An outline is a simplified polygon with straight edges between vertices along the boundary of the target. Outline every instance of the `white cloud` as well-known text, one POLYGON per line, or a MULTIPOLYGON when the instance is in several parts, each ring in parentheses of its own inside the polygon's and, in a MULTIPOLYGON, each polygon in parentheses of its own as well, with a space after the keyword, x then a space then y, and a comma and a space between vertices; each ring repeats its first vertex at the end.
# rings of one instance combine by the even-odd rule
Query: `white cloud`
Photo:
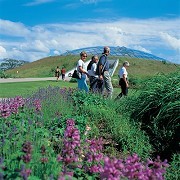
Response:
POLYGON ((7 58, 7 53, 6 49, 2 46, 0 46, 0 59, 7 58))
POLYGON ((24 51, 29 51, 40 52, 49 53, 50 51, 48 47, 47 47, 45 43, 40 40, 34 40, 31 42, 25 43, 20 46, 20 48, 22 51, 26 50, 24 51))
POLYGON ((24 6, 34 6, 42 4, 49 3, 54 1, 56 0, 37 0, 24 4, 24 6))
POLYGON ((60 55, 60 52, 56 50, 53 51, 54 55, 60 55))
POLYGON ((173 48, 173 49, 178 50, 180 51, 180 39, 176 38, 172 36, 167 33, 163 32, 160 32, 160 34, 162 38, 167 44, 173 48))
POLYGON ((8 56, 13 57, 17 57, 17 56, 21 59, 32 61, 37 60, 40 58, 47 57, 52 50, 57 50, 53 53, 55 54, 59 52, 63 53, 67 50, 71 50, 79 48, 104 45, 115 46, 119 46, 134 47, 135 49, 145 51, 143 52, 153 53, 155 49, 159 49, 159 54, 163 54, 165 56, 162 58, 166 58, 166 52, 161 52, 161 50, 166 49, 168 43, 168 50, 173 51, 179 49, 179 39, 174 37, 180 34, 179 29, 180 19, 173 19, 169 20, 155 19, 144 20, 132 19, 121 19, 117 21, 107 22, 88 22, 60 24, 49 24, 39 25, 31 27, 27 27, 21 23, 17 23, 9 21, 3 20, 0 21, 0 32, 1 38, 3 35, 3 40, 0 45, 5 49, 8 56))
POLYGON ((149 50, 148 50, 145 48, 141 46, 136 45, 132 47, 133 49, 141 51, 148 53, 152 54, 150 53, 153 53, 149 50))
POLYGON ((27 35, 30 33, 30 29, 29 31, 28 28, 25 27, 22 23, 9 21, 10 20, 4 20, 0 19, 0 34, 4 35, 8 35, 14 37, 22 37, 27 35))

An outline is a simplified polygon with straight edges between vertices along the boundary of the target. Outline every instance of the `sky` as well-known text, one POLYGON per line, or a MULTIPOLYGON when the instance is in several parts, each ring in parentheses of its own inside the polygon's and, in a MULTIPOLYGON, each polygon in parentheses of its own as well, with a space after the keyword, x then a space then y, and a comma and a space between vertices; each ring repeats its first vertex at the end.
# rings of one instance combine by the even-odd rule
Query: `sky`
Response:
POLYGON ((32 62, 48 56, 55 56, 71 50, 87 47, 102 46, 124 46, 128 48, 139 50, 158 56, 174 63, 180 64, 180 0, 0 0, 0 59, 9 58, 23 60, 32 62))

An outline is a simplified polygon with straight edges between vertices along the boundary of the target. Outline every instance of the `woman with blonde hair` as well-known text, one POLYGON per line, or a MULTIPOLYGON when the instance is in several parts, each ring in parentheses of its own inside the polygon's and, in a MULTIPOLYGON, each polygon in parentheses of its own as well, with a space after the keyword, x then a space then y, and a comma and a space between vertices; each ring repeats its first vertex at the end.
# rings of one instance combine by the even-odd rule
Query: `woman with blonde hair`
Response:
POLYGON ((77 67, 77 72, 78 70, 81 74, 81 79, 77 79, 78 85, 78 89, 83 90, 87 92, 89 91, 89 90, 86 80, 87 76, 89 76, 87 72, 87 67, 85 65, 85 63, 84 63, 87 57, 87 53, 84 51, 80 53, 80 59, 78 60, 77 67))

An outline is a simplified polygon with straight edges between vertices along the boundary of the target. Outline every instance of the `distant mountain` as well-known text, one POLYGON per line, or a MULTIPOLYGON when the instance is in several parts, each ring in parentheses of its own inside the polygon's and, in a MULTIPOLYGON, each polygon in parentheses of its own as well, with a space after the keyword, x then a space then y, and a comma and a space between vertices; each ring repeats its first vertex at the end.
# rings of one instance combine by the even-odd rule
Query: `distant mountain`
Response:
MULTIPOLYGON (((164 61, 166 60, 162 58, 156 56, 142 51, 130 49, 131 48, 122 47, 116 46, 118 47, 110 46, 110 50, 111 49, 110 55, 115 56, 121 56, 126 57, 124 56, 135 58, 139 58, 155 60, 164 61)), ((94 55, 96 54, 99 55, 101 54, 103 50, 103 46, 98 46, 94 47, 89 47, 78 49, 77 49, 71 51, 67 51, 67 52, 60 55, 75 55, 80 54, 81 51, 85 51, 89 54, 94 55)))

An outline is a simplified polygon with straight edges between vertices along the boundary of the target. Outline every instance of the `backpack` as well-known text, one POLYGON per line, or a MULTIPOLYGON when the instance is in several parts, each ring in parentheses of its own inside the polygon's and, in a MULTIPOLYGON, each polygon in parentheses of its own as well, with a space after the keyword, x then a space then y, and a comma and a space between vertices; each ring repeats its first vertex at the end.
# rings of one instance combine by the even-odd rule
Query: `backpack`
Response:
POLYGON ((88 65, 87 68, 87 70, 91 70, 92 64, 94 63, 93 60, 91 60, 88 65))

